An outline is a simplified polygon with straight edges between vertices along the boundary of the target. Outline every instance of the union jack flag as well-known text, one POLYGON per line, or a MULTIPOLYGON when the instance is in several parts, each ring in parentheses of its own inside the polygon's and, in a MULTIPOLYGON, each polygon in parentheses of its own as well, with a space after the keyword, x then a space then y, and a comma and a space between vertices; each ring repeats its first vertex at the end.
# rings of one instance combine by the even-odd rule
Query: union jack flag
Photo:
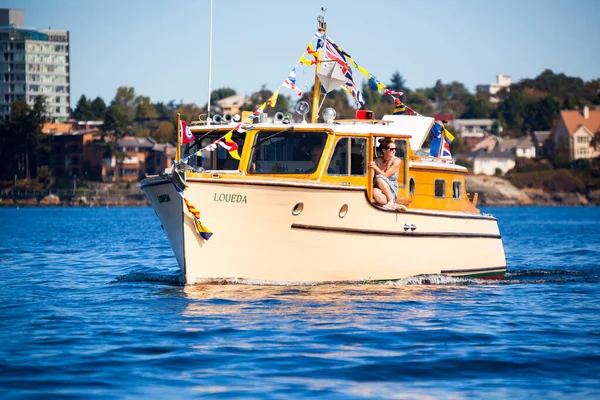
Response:
POLYGON ((325 39, 325 45, 324 60, 330 60, 334 61, 342 67, 342 71, 345 75, 346 81, 343 87, 350 93, 356 102, 359 108, 363 106, 365 102, 362 92, 358 88, 354 79, 353 72, 345 57, 349 55, 342 50, 334 43, 329 39, 325 39))
POLYGON ((451 161, 452 157, 448 141, 444 138, 443 145, 441 149, 441 154, 440 152, 439 158, 446 159, 450 159, 451 161))

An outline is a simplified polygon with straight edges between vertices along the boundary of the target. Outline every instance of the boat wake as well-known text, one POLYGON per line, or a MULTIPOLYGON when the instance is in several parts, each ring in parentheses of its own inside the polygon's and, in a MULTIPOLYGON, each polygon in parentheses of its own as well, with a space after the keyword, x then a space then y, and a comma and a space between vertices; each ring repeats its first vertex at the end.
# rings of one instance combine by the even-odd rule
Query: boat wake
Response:
POLYGON ((505 280, 501 283, 508 284, 549 283, 557 283, 580 282, 593 283, 600 282, 600 276, 596 273, 590 273, 581 271, 565 270, 539 269, 527 270, 507 271, 505 280))
POLYGON ((113 281, 108 282, 112 284, 117 283, 163 283, 172 286, 184 286, 183 279, 180 273, 174 274, 168 274, 140 272, 131 272, 124 275, 116 277, 113 281))
MULTIPOLYGON (((432 274, 414 276, 396 280, 378 281, 341 281, 321 283, 311 282, 299 282, 230 278, 220 278, 208 279, 197 282, 191 286, 208 285, 235 285, 258 286, 311 286, 344 285, 354 286, 358 285, 423 286, 471 286, 484 285, 488 286, 499 285, 530 284, 585 282, 589 283, 600 282, 600 276, 578 271, 536 269, 534 270, 523 270, 507 272, 505 280, 495 280, 481 279, 432 274)), ((179 274, 154 273, 142 272, 131 272, 113 279, 110 283, 162 283, 173 286, 184 286, 183 277, 179 274)))
POLYGON ((495 280, 448 276, 444 275, 420 275, 406 278, 395 281, 386 282, 386 284, 402 286, 407 285, 445 285, 449 286, 456 285, 472 286, 481 285, 500 285, 533 284, 563 283, 574 282, 585 282, 589 283, 600 282, 600 276, 579 271, 535 269, 537 270, 524 270, 507 272, 504 280, 495 280))

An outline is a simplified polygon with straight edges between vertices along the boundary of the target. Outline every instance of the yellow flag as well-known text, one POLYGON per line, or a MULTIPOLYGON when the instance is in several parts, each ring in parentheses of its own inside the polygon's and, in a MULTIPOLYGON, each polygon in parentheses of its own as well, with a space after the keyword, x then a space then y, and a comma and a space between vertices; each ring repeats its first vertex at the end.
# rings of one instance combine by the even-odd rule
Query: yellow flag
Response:
POLYGON ((445 137, 449 139, 450 141, 451 142, 455 140, 455 137, 444 127, 443 126, 445 137))
POLYGON ((238 152, 238 146, 236 142, 232 140, 232 134, 233 130, 231 130, 227 133, 223 137, 225 144, 225 145, 220 144, 223 147, 227 150, 231 157, 237 160, 241 159, 238 152))
POLYGON ((368 78, 370 78, 369 74, 367 70, 361 66, 359 66, 357 67, 360 72, 368 78))
POLYGON ((213 234, 208 228, 201 224, 200 220, 198 219, 194 219, 194 222, 198 233, 204 240, 208 240, 213 234))
POLYGON ((269 98, 267 102, 269 106, 274 107, 276 105, 280 89, 277 89, 269 98))
POLYGON ((359 69, 362 67, 358 66, 358 65, 351 57, 347 56, 346 55, 347 60, 351 62, 350 63, 356 68, 360 68, 359 69))
POLYGON ((304 57, 304 55, 302 55, 299 60, 299 62, 303 64, 303 65, 310 66, 312 65, 312 61, 309 60, 304 57))

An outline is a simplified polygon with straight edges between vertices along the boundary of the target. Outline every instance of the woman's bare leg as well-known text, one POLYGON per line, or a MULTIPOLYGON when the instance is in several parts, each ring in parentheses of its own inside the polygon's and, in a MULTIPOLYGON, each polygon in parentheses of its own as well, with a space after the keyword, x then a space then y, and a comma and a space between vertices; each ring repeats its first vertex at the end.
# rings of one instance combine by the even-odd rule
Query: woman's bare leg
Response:
POLYGON ((380 189, 376 188, 374 188, 374 194, 373 192, 374 199, 379 205, 383 205, 387 204, 387 199, 380 189))
POLYGON ((393 201, 393 195, 391 191, 391 189, 385 180, 378 178, 376 182, 377 182, 377 185, 381 191, 382 191, 386 198, 387 199, 386 204, 393 201))

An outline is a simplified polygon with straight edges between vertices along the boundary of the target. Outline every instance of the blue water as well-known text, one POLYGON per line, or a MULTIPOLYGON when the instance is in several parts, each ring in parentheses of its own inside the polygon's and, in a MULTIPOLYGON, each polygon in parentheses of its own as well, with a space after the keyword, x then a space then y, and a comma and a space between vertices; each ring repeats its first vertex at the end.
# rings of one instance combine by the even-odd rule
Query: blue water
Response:
MULTIPOLYGON (((389 398, 600 398, 600 208, 530 208, 486 208, 498 218, 510 270, 505 282, 488 282, 430 276, 382 284, 293 286, 234 284, 183 287, 179 282, 176 262, 152 208, 0 208, 0 398, 330 398, 334 399, 389 398)), ((223 255, 223 262, 243 262, 243 254, 223 255)))

